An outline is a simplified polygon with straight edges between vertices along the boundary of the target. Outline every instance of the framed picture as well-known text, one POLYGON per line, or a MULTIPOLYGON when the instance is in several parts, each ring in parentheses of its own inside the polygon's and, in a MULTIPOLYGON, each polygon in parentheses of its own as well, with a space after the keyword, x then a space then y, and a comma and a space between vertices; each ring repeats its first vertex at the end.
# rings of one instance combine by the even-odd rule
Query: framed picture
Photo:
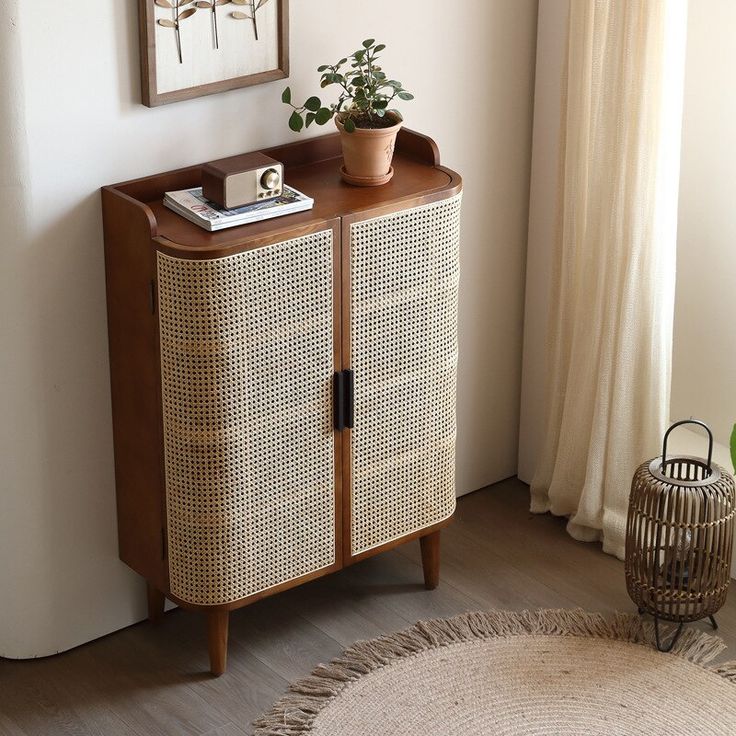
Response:
POLYGON ((288 0, 139 0, 141 57, 142 102, 149 107, 285 78, 289 71, 288 38, 288 0))

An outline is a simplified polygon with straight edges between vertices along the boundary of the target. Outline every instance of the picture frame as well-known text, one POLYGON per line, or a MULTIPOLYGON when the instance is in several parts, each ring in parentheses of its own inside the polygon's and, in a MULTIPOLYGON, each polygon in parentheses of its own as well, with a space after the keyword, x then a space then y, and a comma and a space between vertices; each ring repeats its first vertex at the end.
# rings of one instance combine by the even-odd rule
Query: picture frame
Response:
POLYGON ((289 74, 289 0, 139 0, 140 51, 142 104, 151 107, 286 78, 289 74))

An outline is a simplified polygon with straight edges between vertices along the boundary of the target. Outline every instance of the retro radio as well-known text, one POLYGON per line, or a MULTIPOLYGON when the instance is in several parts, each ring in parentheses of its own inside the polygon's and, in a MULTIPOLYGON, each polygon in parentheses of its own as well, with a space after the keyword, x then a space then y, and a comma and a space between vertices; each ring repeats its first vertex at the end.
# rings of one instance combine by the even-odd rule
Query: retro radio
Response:
POLYGON ((231 209, 280 196, 283 190, 283 164, 261 153, 250 153, 217 160, 204 165, 202 169, 202 180, 203 196, 222 207, 231 209))

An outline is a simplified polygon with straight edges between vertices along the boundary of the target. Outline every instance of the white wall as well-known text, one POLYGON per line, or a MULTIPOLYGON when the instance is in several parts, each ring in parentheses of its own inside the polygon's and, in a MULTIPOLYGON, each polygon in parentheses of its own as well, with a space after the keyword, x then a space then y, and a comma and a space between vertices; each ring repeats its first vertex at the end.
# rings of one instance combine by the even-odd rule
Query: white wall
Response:
MULTIPOLYGON (((736 196, 733 189, 736 176, 736 94, 733 82, 733 71, 736 67, 736 47, 733 40, 736 29, 736 3, 731 0, 694 0, 689 3, 682 142, 678 237, 671 413, 674 419, 697 417, 709 424, 716 438, 714 460, 733 471, 728 446, 731 429, 736 421, 736 196)), ((677 440, 676 451, 704 456, 706 443, 702 435, 684 430, 677 440)), ((736 555, 731 575, 736 578, 736 555)))
POLYGON ((537 45, 529 219, 525 304, 518 466, 518 478, 527 483, 531 483, 542 448, 545 429, 546 401, 546 349, 553 247, 555 234, 558 197, 558 167, 562 81, 567 42, 568 0, 540 0, 537 45))
POLYGON ((696 0, 689 3, 678 235, 676 305, 675 312, 672 394, 672 414, 675 419, 694 415, 710 424, 718 441, 725 446, 736 418, 736 190, 736 92, 733 75, 736 65, 736 3, 732 0, 696 0))
MULTIPOLYGON (((63 650, 139 620, 144 614, 143 583, 117 559, 99 186, 290 140, 280 82, 151 109, 140 106, 136 0, 79 0, 75 3, 5 1, 0 19, 0 147, 1 307, 0 562, 0 655, 25 658, 63 650)), ((337 59, 370 35, 388 44, 385 65, 416 94, 416 102, 404 106, 408 125, 436 137, 445 162, 462 173, 465 183, 462 259, 458 463, 458 491, 466 492, 515 473, 516 465, 523 282, 527 218, 531 97, 535 50, 536 0, 498 0, 449 5, 439 0, 377 1, 366 3, 313 0, 291 2, 291 86, 306 97, 315 87, 316 65, 337 59)))

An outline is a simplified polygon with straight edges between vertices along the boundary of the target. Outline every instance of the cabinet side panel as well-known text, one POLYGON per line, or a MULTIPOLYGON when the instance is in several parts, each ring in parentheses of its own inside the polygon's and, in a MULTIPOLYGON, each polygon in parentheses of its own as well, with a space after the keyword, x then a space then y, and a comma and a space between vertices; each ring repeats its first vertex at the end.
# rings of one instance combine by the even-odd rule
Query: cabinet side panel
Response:
POLYGON ((163 557, 163 494, 161 473, 162 445, 160 430, 159 381, 157 321, 152 308, 151 285, 155 276, 150 219, 134 201, 111 190, 102 189, 108 324, 119 547, 121 559, 161 590, 167 589, 166 569, 163 557))
POLYGON ((354 556, 448 519, 455 509, 454 469, 456 428, 455 401, 458 350, 457 329, 460 195, 445 200, 353 224, 350 230, 351 263, 350 348, 354 379, 355 423, 351 439, 351 552, 354 556))
POLYGON ((162 387, 170 584, 173 595, 192 604, 225 604, 333 565, 336 559, 334 441, 332 422, 333 330, 333 233, 331 229, 219 259, 188 261, 158 253, 162 387))

